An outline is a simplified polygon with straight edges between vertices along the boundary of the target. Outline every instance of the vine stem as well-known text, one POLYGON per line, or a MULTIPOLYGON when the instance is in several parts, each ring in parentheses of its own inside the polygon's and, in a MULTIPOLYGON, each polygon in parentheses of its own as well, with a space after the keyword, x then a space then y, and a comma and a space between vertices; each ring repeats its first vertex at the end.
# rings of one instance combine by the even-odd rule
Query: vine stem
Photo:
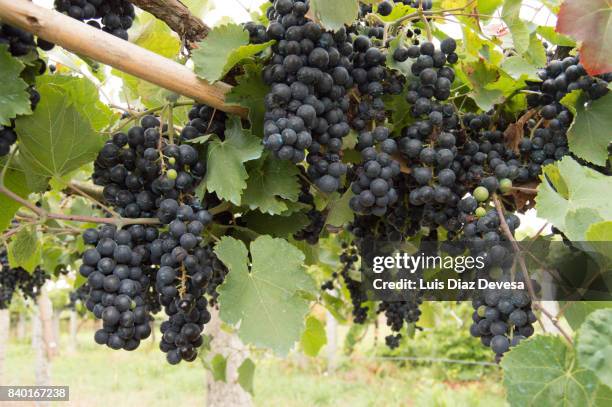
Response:
MULTIPOLYGON (((520 248, 509 227, 506 221, 503 208, 497 194, 493 194, 492 200, 493 200, 496 210, 500 219, 500 224, 503 232, 512 245, 513 250, 518 257, 518 261, 530 296, 534 307, 540 310, 555 326, 570 344, 573 344, 571 337, 558 322, 555 317, 542 307, 536 300, 535 292, 520 248)), ((539 323, 543 327, 542 321, 538 319, 539 323)))
POLYGON ((128 225, 140 224, 147 225, 155 225, 160 223, 159 219, 155 218, 128 218, 118 217, 104 218, 91 216, 77 215, 68 215, 57 213, 51 213, 27 200, 21 197, 7 187, 4 182, 6 171, 14 155, 14 151, 9 157, 0 175, 0 193, 30 210, 38 217, 41 223, 45 223, 47 219, 51 219, 69 221, 90 223, 113 224, 121 228, 122 227, 128 225))
POLYGON ((511 187, 511 190, 518 191, 530 194, 537 194, 537 189, 532 188, 520 187, 511 187))

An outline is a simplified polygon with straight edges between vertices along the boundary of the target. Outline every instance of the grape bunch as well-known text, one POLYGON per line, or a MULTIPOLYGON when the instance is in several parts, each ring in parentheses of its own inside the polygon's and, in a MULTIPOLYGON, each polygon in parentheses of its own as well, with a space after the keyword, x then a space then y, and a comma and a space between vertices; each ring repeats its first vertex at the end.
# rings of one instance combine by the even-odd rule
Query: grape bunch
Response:
MULTIPOLYGON (((611 74, 602 75, 598 77, 590 77, 580 62, 580 56, 576 55, 559 60, 553 59, 542 69, 537 73, 542 82, 528 82, 528 90, 532 92, 527 97, 528 105, 532 108, 538 109, 538 115, 527 122, 524 129, 525 136, 520 141, 519 147, 522 159, 529 172, 529 179, 535 179, 541 174, 541 167, 561 159, 564 155, 569 155, 567 133, 573 120, 573 115, 569 109, 559 102, 571 91, 581 90, 587 104, 609 93, 608 84, 612 78, 611 74), (536 121, 537 117, 541 120, 536 121)), ((600 171, 606 171, 590 164, 588 165, 600 171)), ((521 177, 519 181, 525 181, 527 177, 521 177)))
POLYGON ((100 152, 94 164, 93 180, 95 184, 103 186, 103 194, 107 202, 117 208, 119 215, 130 218, 146 218, 155 217, 159 203, 164 198, 177 199, 181 193, 190 193, 202 178, 206 169, 205 164, 198 160, 198 152, 188 144, 179 145, 168 144, 162 136, 162 132, 167 130, 154 116, 148 115, 141 119, 141 125, 132 127, 127 133, 116 133, 111 140, 106 143, 100 152))
POLYGON ((183 141, 192 140, 200 136, 208 134, 215 134, 221 137, 224 137, 225 127, 227 116, 224 112, 217 110, 207 105, 201 104, 195 104, 188 113, 189 120, 188 124, 181 130, 181 137, 183 141))
POLYGON ((10 151, 11 146, 15 143, 17 139, 17 135, 13 127, 0 126, 0 157, 7 155, 10 151))
POLYGON ((24 299, 29 299, 36 300, 42 287, 51 276, 39 267, 36 267, 34 271, 30 273, 20 267, 14 268, 10 267, 6 250, 0 252, 0 309, 7 309, 10 305, 14 294, 17 290, 23 295, 24 299))
MULTIPOLYGON (((325 225, 325 217, 323 213, 317 209, 314 201, 314 197, 310 190, 310 185, 302 178, 300 178, 300 194, 298 198, 298 202, 311 206, 307 213, 309 220, 309 224, 305 227, 294 234, 293 237, 299 241, 305 241, 311 245, 315 245, 318 243, 320 235, 325 225)), ((300 168, 303 176, 305 171, 301 168, 300 168)))
POLYGON ((483 345, 491 348, 496 355, 496 362, 500 361, 504 353, 508 351, 510 347, 518 345, 524 339, 534 334, 533 324, 537 319, 531 308, 531 301, 529 295, 524 291, 513 291, 488 290, 483 296, 473 299, 472 304, 475 310, 472 316, 473 323, 470 327, 471 336, 479 337, 483 345))
MULTIPOLYGON (((139 126, 132 127, 127 133, 117 133, 103 147, 95 162, 93 178, 95 183, 102 186, 105 199, 121 216, 155 221, 133 225, 111 233, 108 226, 88 231, 84 236, 85 241, 97 247, 84 253, 81 274, 87 275, 89 285, 92 289, 87 306, 106 324, 96 335, 96 341, 114 348, 135 349, 139 341, 148 335, 141 318, 148 324, 151 313, 163 308, 169 319, 162 324, 163 339, 160 346, 170 364, 178 364, 181 360, 192 361, 197 357, 197 349, 202 343, 201 334, 203 327, 210 319, 205 294, 211 294, 227 272, 201 236, 213 218, 192 193, 205 174, 206 164, 199 160, 198 152, 189 144, 172 144, 166 127, 155 116, 147 115, 142 118, 139 126), (128 294, 132 306, 127 309, 110 301, 113 294, 128 294), (130 274, 121 273, 119 280, 103 275, 108 270, 112 277, 126 266, 130 274), (112 256, 113 263, 106 266, 104 256, 112 256), (131 326, 132 318, 123 315, 137 314, 138 319, 131 326), (134 288, 127 292, 122 285, 134 288), (128 251, 132 253, 130 263, 127 255, 128 251), (102 233, 106 239, 100 240, 102 233)), ((197 105, 191 109, 189 125, 183 129, 183 139, 191 139, 207 132, 213 127, 223 138, 224 124, 209 106, 197 105), (184 136, 188 127, 193 128, 194 136, 184 136)))
POLYGON ((91 26, 104 31, 124 40, 128 39, 128 30, 132 25, 135 18, 135 10, 133 5, 127 0, 55 0, 55 8, 59 11, 77 20, 84 22, 91 26))
POLYGON ((398 194, 394 186, 393 178, 400 174, 400 164, 390 156, 398 150, 395 140, 389 137, 389 130, 384 127, 377 127, 371 132, 363 132, 359 135, 358 146, 361 150, 363 161, 356 171, 356 181, 350 186, 354 194, 349 203, 352 210, 358 213, 382 216, 387 212, 388 207, 396 203, 398 199, 398 194), (380 145, 381 153, 375 149, 375 143, 380 145))
POLYGON ((41 38, 36 38, 30 33, 21 29, 4 23, 0 23, 0 45, 5 44, 8 46, 9 51, 13 56, 18 57, 26 56, 32 52, 36 52, 37 47, 45 51, 51 50, 55 45, 41 38))
POLYGON ((78 303, 85 304, 89 297, 90 288, 88 284, 86 282, 80 286, 69 293, 69 303, 67 304, 67 308, 75 312, 78 303))
POLYGON ((147 229, 141 225, 134 225, 121 230, 112 225, 105 225, 97 229, 88 229, 83 234, 83 239, 86 244, 95 246, 84 251, 82 258, 83 262, 79 271, 82 276, 86 277, 90 290, 85 304, 87 309, 93 313, 95 317, 103 321, 103 327, 97 331, 94 336, 96 343, 115 349, 135 350, 139 345, 141 340, 146 339, 151 333, 150 322, 152 318, 143 298, 152 277, 152 269, 148 266, 150 254, 147 244, 157 237, 157 230, 152 227, 147 229))
POLYGON ((273 55, 263 73, 264 81, 272 87, 265 98, 264 146, 278 158, 298 163, 303 161, 308 150, 309 176, 323 192, 332 192, 340 189, 340 177, 346 173, 347 167, 341 161, 342 140, 350 131, 346 116, 349 106, 347 91, 354 84, 350 73, 352 48, 346 30, 342 29, 335 33, 324 32, 321 26, 305 17, 309 7, 308 2, 289 0, 277 0, 268 12, 270 23, 267 29, 268 38, 278 41, 273 47, 273 55))

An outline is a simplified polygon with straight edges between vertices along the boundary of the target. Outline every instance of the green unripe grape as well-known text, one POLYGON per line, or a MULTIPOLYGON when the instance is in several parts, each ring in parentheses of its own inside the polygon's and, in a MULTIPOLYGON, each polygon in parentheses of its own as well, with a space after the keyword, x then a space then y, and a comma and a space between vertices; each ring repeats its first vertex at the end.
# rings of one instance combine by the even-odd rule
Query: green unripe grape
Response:
POLYGON ((177 177, 177 171, 173 169, 171 169, 167 171, 166 176, 167 174, 168 179, 175 180, 177 177))
POLYGON ((505 178, 501 180, 500 179, 499 187, 500 191, 504 194, 508 193, 511 190, 512 186, 512 182, 510 179, 506 178, 505 178))
POLYGON ((480 202, 484 202, 485 201, 489 198, 489 194, 488 190, 484 187, 480 186, 474 189, 473 195, 476 200, 480 202))
POLYGON ((486 305, 482 305, 477 309, 477 313, 479 317, 484 318, 486 309, 487 307, 486 305))
POLYGON ((168 163, 171 165, 175 165, 176 161, 177 160, 173 157, 171 157, 168 159, 168 163))
POLYGON ((475 212, 475 215, 479 218, 480 218, 486 215, 486 211, 485 208, 481 207, 478 207, 475 212))

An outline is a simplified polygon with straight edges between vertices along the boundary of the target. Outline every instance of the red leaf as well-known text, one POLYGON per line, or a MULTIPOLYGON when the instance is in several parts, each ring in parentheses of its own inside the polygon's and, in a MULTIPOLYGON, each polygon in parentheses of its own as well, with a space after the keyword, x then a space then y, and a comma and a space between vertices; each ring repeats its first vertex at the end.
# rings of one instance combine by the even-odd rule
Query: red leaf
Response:
POLYGON ((580 53, 581 62, 590 76, 606 73, 612 71, 612 2, 608 0, 565 0, 560 9, 556 28, 557 32, 569 35, 582 42, 580 53))

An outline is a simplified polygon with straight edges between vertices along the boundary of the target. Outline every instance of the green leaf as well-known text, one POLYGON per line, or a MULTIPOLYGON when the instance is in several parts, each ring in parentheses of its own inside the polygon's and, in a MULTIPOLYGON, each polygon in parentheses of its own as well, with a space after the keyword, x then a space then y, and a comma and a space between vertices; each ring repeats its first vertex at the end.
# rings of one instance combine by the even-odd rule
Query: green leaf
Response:
POLYGON ((576 111, 576 115, 572 124, 568 132, 568 141, 570 150, 579 157, 598 165, 605 166, 608 158, 608 146, 612 138, 612 93, 609 93, 585 106, 583 98, 579 98, 575 107, 576 111))
POLYGON ((254 383, 255 364, 250 358, 246 358, 238 368, 238 382, 243 389, 252 395, 254 394, 253 381, 254 383))
POLYGON ((481 60, 462 64, 462 69, 458 71, 459 75, 464 76, 472 89, 469 95, 483 111, 487 111, 494 107, 495 104, 502 102, 504 93, 498 89, 488 89, 487 85, 497 81, 499 77, 499 73, 496 67, 481 60))
POLYGON ((326 224, 341 227, 351 222, 354 218, 354 211, 352 211, 349 205, 350 200, 354 195, 349 187, 346 192, 338 199, 330 200, 329 208, 329 212, 326 220, 326 224))
POLYGON ((578 301, 566 306, 566 303, 560 302, 560 306, 565 309, 564 316, 569 325, 573 330, 577 330, 590 314, 596 310, 606 308, 612 308, 612 301, 578 301))
POLYGON ((307 226, 310 222, 308 216, 299 212, 290 214, 286 216, 284 214, 280 215, 270 215, 261 213, 258 211, 252 211, 241 217, 246 223, 248 228, 260 234, 269 234, 278 237, 286 237, 295 233, 307 226))
POLYGON ((9 263, 12 268, 20 267, 31 273, 41 263, 41 248, 35 227, 32 226, 23 228, 22 230, 15 235, 8 247, 8 255, 9 263))
POLYGON ((511 33, 514 47, 519 54, 526 53, 529 42, 529 31, 525 22, 520 19, 520 12, 522 0, 506 0, 502 9, 502 19, 507 26, 511 33))
POLYGON ((100 101, 98 88, 88 78, 62 75, 45 75, 37 78, 37 86, 41 94, 46 92, 46 89, 51 89, 59 92, 67 96, 71 103, 90 123, 92 128, 97 131, 101 131, 111 123, 114 114, 110 108, 100 101))
POLYGON ((537 33, 541 35, 544 39, 553 44, 561 46, 574 47, 576 46, 576 42, 570 37, 556 32, 554 27, 546 26, 539 26, 536 30, 537 33))
POLYGON ((504 384, 507 390, 507 399, 511 406, 565 407, 586 406, 608 406, 612 400, 612 390, 600 384, 594 374, 577 366, 573 350, 566 345, 559 336, 538 336, 532 339, 525 340, 515 348, 505 355, 501 362, 504 373, 504 384))
POLYGON ((562 104, 570 110, 575 117, 577 112, 576 107, 578 103, 579 99, 581 99, 582 94, 582 90, 578 89, 576 89, 569 93, 564 96, 560 101, 561 105, 562 104))
MULTIPOLYGON (((6 188, 15 193, 22 198, 26 198, 30 192, 25 174, 20 168, 15 165, 13 160, 10 168, 6 170, 4 181, 6 188)), ((20 204, 3 194, 0 194, 0 233, 1 233, 8 228, 14 215, 21 206, 20 204)), ((4 168, 5 160, 2 160, 0 168, 4 168)))
POLYGON ((306 321, 306 329, 305 329, 300 342, 303 350, 305 354, 312 357, 316 357, 321 349, 327 342, 327 338, 324 325, 320 320, 312 316, 309 316, 306 321))
POLYGON ((289 161, 276 159, 272 154, 267 154, 265 158, 252 163, 249 167, 249 176, 246 189, 241 200, 244 205, 248 205, 250 209, 258 209, 263 213, 274 215, 280 214, 288 209, 283 199, 293 201, 297 201, 300 190, 299 179, 298 180, 299 171, 297 167, 289 161))
POLYGON ((543 168, 542 182, 538 187, 538 193, 536 199, 536 207, 538 216, 548 220, 567 235, 570 240, 579 241, 584 241, 587 228, 592 223, 597 222, 596 219, 605 220, 612 219, 612 209, 607 194, 602 194, 602 191, 612 191, 612 178, 580 165, 570 157, 565 157, 560 161, 543 168))
POLYGON ((210 362, 211 372, 215 381, 219 381, 226 382, 226 377, 227 361, 226 357, 219 353, 214 356, 210 362))
POLYGON ((413 61, 409 57, 405 62, 400 62, 396 61, 393 57, 395 50, 401 46, 404 46, 406 38, 404 32, 402 31, 401 35, 397 35, 394 39, 389 42, 389 48, 387 52, 386 63, 387 67, 396 70, 400 72, 405 76, 412 77, 411 68, 413 61))
POLYGON ((591 224, 587 230, 586 235, 587 241, 605 242, 610 241, 612 242, 612 220, 605 221, 591 224))
MULTIPOLYGON (((407 5, 397 2, 394 6, 391 13, 387 16, 383 16, 377 13, 378 18, 385 22, 393 22, 407 15, 416 11, 416 9, 407 5)), ((375 12, 378 12, 377 8, 375 12)))
MULTIPOLYGON (((166 24, 149 13, 144 12, 139 15, 135 25, 130 31, 130 42, 167 58, 173 58, 178 55, 180 48, 180 39, 166 24)), ((139 99, 145 107, 150 108, 156 107, 167 103, 166 97, 170 92, 156 85, 120 71, 113 69, 112 74, 122 78, 125 86, 122 89, 126 97, 127 101, 133 102, 139 99)), ((175 109, 175 117, 177 117, 184 109, 175 109)))
POLYGON ((265 110, 264 99, 270 88, 263 82, 262 69, 258 65, 252 64, 247 64, 244 66, 245 74, 237 78, 237 83, 226 96, 225 103, 233 105, 238 105, 248 109, 252 133, 258 135, 263 135, 263 129, 265 110))
POLYGON ((161 20, 150 14, 145 12, 138 16, 137 23, 130 31, 130 42, 148 50, 156 53, 167 58, 172 58, 176 56, 180 49, 181 42, 177 35, 161 20))
POLYGON ((194 64, 194 72, 200 77, 210 82, 214 82, 222 79, 229 70, 239 62, 256 54, 269 47, 274 42, 272 41, 262 44, 249 44, 249 34, 241 25, 235 24, 228 24, 213 28, 204 40, 198 43, 198 48, 193 51, 192 56, 194 64))
POLYGON ((286 355, 296 341, 300 338, 304 323, 304 318, 308 310, 308 302, 300 296, 301 291, 310 292, 314 290, 314 283, 303 268, 304 256, 300 251, 285 240, 262 236, 250 244, 250 263, 248 249, 242 242, 225 235, 216 246, 215 252, 219 258, 230 270, 224 282, 218 289, 221 319, 227 323, 235 325, 239 324, 238 334, 243 341, 259 346, 268 347, 278 354, 286 355))
POLYGON ((588 369, 593 372, 602 383, 612 388, 612 309, 609 308, 596 311, 590 314, 577 333, 576 346, 576 351, 580 366, 588 369))
POLYGON ((0 125, 10 125, 10 120, 18 115, 32 114, 27 83, 21 79, 20 75, 25 66, 22 62, 11 56, 6 45, 0 45, 0 125))
POLYGON ((240 206, 242 192, 247 186, 248 174, 244 166, 245 162, 259 158, 263 152, 261 141, 247 130, 243 129, 239 118, 235 117, 228 119, 225 135, 225 140, 214 139, 210 141, 207 152, 207 172, 205 181, 208 192, 215 192, 219 197, 240 206))
POLYGON ((503 70, 514 79, 518 79, 522 77, 531 80, 539 80, 537 74, 538 66, 532 64, 527 61, 522 57, 517 55, 515 55, 505 59, 502 63, 500 67, 503 70))
POLYGON ((335 31, 340 29, 345 25, 351 25, 357 19, 359 10, 359 4, 358 0, 336 0, 332 1, 326 0, 312 0, 310 4, 312 14, 326 29, 335 31))
POLYGON ((488 15, 493 15, 497 8, 502 5, 503 1, 504 0, 478 0, 477 5, 477 9, 479 14, 488 15))
POLYGON ((94 131, 88 118, 75 105, 69 94, 58 91, 51 86, 45 86, 40 89, 41 101, 32 115, 19 117, 16 121, 16 129, 19 137, 21 158, 24 171, 29 175, 46 178, 51 177, 61 177, 89 162, 93 161, 104 142, 103 138, 94 131))

